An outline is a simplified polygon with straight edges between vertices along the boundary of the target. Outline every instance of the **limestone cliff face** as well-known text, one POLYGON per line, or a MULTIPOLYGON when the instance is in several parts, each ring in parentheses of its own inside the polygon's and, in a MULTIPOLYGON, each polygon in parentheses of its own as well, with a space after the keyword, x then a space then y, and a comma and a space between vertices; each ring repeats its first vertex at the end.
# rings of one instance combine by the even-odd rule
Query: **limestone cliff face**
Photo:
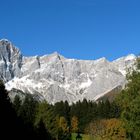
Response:
POLYGON ((136 57, 133 55, 129 55, 125 57, 120 58, 112 62, 110 62, 104 58, 96 60, 84 60, 68 59, 62 56, 56 52, 52 54, 43 56, 38 56, 26 57, 22 56, 21 52, 10 42, 4 39, 0 41, 0 77, 5 83, 7 89, 10 90, 15 89, 20 90, 26 93, 30 93, 36 95, 42 99, 46 99, 50 103, 54 103, 63 100, 63 101, 67 100, 70 103, 75 102, 79 100, 83 100, 85 98, 89 100, 96 100, 108 92, 112 90, 117 87, 123 86, 126 82, 125 77, 127 67, 131 67, 134 63, 136 57))
POLYGON ((22 64, 22 56, 19 50, 20 49, 15 48, 13 44, 7 40, 3 39, 4 40, 0 40, 0 76, 5 82, 10 80, 14 78, 15 76, 19 76, 20 75, 20 71, 22 64))

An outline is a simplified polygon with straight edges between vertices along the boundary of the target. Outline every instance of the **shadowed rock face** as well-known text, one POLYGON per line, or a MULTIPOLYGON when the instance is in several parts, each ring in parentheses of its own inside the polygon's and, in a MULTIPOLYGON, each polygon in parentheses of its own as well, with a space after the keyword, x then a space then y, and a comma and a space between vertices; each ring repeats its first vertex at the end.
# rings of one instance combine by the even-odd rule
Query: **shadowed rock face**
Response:
POLYGON ((95 100, 99 98, 108 92, 115 88, 119 86, 123 86, 125 83, 125 76, 126 68, 132 66, 135 60, 135 56, 131 55, 118 59, 112 62, 110 62, 103 58, 96 60, 84 60, 68 59, 60 55, 56 52, 52 54, 43 56, 39 56, 27 57, 22 56, 19 49, 15 48, 13 44, 7 40, 3 39, 5 40, 0 40, 0 78, 4 80, 7 90, 11 90, 12 88, 20 90, 27 93, 35 94, 41 97, 41 99, 46 99, 50 103, 54 103, 63 100, 63 101, 67 100, 70 103, 75 102, 79 100, 83 100, 85 98, 89 100, 95 100))

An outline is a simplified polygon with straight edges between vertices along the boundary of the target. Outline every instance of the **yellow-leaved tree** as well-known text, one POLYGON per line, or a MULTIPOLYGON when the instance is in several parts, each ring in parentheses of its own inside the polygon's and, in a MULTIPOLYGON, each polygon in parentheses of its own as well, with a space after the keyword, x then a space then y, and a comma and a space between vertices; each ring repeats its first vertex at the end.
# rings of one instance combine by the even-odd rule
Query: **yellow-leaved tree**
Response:
POLYGON ((78 132, 78 117, 74 116, 73 116, 71 120, 71 132, 76 133, 78 132))
POLYGON ((126 140, 126 132, 123 126, 123 124, 121 120, 114 118, 110 119, 106 119, 108 120, 103 119, 101 120, 97 120, 93 122, 90 123, 85 130, 85 133, 91 135, 95 136, 94 137, 99 139, 100 140, 126 140))

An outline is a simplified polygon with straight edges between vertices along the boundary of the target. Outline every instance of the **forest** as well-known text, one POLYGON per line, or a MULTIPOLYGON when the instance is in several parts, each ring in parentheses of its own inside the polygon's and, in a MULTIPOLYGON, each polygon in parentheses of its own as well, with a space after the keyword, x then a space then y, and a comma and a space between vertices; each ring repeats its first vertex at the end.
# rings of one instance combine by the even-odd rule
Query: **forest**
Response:
POLYGON ((59 102, 54 104, 49 104, 45 101, 40 102, 31 96, 33 95, 27 94, 23 101, 17 94, 13 102, 9 99, 8 94, 2 81, 0 83, 0 109, 1 113, 0 118, 0 137, 8 140, 10 134, 10 138, 17 139, 27 139, 50 140, 71 140, 73 135, 84 134, 92 136, 93 140, 140 140, 140 60, 138 57, 135 66, 136 68, 128 70, 127 79, 127 83, 124 89, 118 95, 115 99, 111 102, 107 100, 103 101, 88 101, 85 99, 69 105, 67 101, 63 102, 59 102))

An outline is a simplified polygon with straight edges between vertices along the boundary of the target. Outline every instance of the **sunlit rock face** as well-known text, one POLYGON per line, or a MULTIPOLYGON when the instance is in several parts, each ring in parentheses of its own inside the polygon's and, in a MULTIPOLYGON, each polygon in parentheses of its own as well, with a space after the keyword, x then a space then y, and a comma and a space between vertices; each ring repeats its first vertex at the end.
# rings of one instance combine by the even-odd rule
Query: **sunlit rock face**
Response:
POLYGON ((61 101, 66 101, 66 100, 70 103, 75 102, 79 100, 83 100, 85 98, 89 100, 96 100, 110 91, 117 87, 124 86, 126 79, 125 77, 127 69, 130 67, 132 67, 136 59, 136 57, 132 54, 125 57, 120 58, 112 62, 110 62, 104 58, 101 58, 97 60, 84 60, 68 59, 62 56, 56 52, 49 55, 28 57, 22 56, 21 52, 9 41, 3 38, 0 42, 0 77, 5 83, 7 90, 11 91, 12 89, 16 89, 21 91, 35 95, 42 100, 44 99, 48 101, 49 103, 53 103, 61 101))
POLYGON ((22 63, 22 56, 19 50, 20 49, 15 48, 13 44, 7 40, 6 39, 2 39, 1 41, 0 39, 0 76, 5 82, 10 80, 14 78, 15 76, 19 76, 20 74, 21 67, 22 63))

